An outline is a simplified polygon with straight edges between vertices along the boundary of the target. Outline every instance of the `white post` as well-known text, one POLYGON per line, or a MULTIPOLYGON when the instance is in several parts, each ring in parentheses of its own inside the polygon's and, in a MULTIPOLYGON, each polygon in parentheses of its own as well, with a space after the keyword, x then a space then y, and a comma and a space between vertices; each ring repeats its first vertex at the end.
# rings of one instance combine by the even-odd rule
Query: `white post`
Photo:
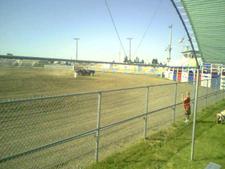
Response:
POLYGON ((147 87, 146 92, 146 99, 145 112, 146 114, 144 118, 145 122, 144 120, 144 137, 146 140, 147 136, 147 132, 148 122, 147 124, 148 120, 148 115, 147 117, 148 110, 149 96, 149 87, 147 87))
POLYGON ((97 119, 96 124, 97 122, 96 127, 97 128, 96 135, 96 146, 95 157, 97 163, 99 160, 99 147, 100 131, 100 127, 101 121, 100 123, 101 117, 101 103, 102 95, 100 91, 98 94, 98 100, 97 115, 97 119))
POLYGON ((196 120, 197 107, 198 99, 198 92, 199 76, 199 68, 198 66, 197 70, 195 89, 194 105, 193 124, 192 133, 192 137, 191 152, 191 160, 195 159, 194 158, 194 152, 195 140, 195 136, 196 120))
POLYGON ((175 90, 175 94, 174 98, 175 96, 174 101, 173 114, 173 123, 175 123, 176 119, 176 111, 177 97, 177 93, 178 83, 176 83, 175 90))
POLYGON ((207 78, 207 82, 206 95, 206 106, 204 107, 207 107, 208 103, 208 90, 209 86, 208 82, 209 83, 207 78))
POLYGON ((77 78, 77 73, 74 69, 74 78, 77 78))

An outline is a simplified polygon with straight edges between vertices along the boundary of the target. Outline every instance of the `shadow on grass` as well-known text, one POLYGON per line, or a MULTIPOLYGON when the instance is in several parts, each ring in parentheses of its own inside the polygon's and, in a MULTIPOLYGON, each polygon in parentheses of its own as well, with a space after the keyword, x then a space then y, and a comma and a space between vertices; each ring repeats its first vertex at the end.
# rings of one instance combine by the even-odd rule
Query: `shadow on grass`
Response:
POLYGON ((216 124, 215 121, 207 120, 198 120, 197 123, 200 124, 200 123, 205 124, 216 124))
POLYGON ((213 156, 202 158, 198 158, 194 161, 213 161, 224 160, 225 158, 225 157, 221 155, 222 156, 217 156, 213 157, 213 156))

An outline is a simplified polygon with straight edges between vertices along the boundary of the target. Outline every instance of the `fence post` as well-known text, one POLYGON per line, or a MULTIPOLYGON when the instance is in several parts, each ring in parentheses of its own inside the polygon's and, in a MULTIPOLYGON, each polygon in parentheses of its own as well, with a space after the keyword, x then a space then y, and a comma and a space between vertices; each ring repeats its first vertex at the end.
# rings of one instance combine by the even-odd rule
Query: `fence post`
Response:
POLYGON ((207 107, 208 103, 208 87, 209 89, 208 80, 207 78, 207 82, 206 95, 206 106, 204 107, 207 107))
POLYGON ((223 99, 225 99, 225 87, 223 87, 223 99))
POLYGON ((200 79, 199 78, 200 70, 198 66, 197 70, 197 74, 195 84, 195 92, 194 101, 194 105, 193 120, 192 135, 191 151, 191 160, 194 160, 194 156, 195 154, 194 155, 195 150, 194 152, 195 148, 195 138, 196 122, 197 107, 198 103, 198 97, 199 81, 200 79))
POLYGON ((220 92, 219 91, 220 95, 220 99, 223 100, 223 92, 221 88, 221 83, 219 78, 219 83, 218 87, 220 92))
POLYGON ((175 123, 176 119, 176 111, 177 97, 177 93, 178 83, 176 83, 175 90, 175 94, 174 98, 175 96, 174 101, 173 114, 173 123, 175 123))
POLYGON ((192 87, 191 91, 194 91, 192 92, 193 94, 191 96, 191 115, 193 115, 192 111, 193 113, 194 111, 194 97, 195 85, 195 81, 193 81, 192 87), (193 98, 192 99, 192 97, 193 97, 193 98))
POLYGON ((102 94, 100 91, 98 94, 98 98, 97 113, 97 118, 96 122, 97 120, 96 129, 97 129, 96 132, 96 144, 95 159, 97 163, 99 160, 99 148, 100 132, 100 128, 101 120, 100 122, 101 118, 101 106, 102 94))
MULTIPOLYGON (((225 83, 222 87, 223 99, 225 99, 225 83)), ((222 82, 221 81, 221 83, 222 83, 222 82)))
POLYGON ((147 137, 147 133, 148 121, 148 114, 147 116, 148 110, 149 96, 149 85, 146 89, 146 95, 145 102, 146 100, 145 106, 145 110, 144 125, 144 139, 148 138, 147 137))
POLYGON ((218 96, 219 92, 217 91, 219 91, 217 87, 218 82, 217 81, 218 78, 216 76, 215 80, 216 78, 216 85, 215 83, 216 93, 216 99, 217 97, 216 101, 217 103, 219 99, 218 96))

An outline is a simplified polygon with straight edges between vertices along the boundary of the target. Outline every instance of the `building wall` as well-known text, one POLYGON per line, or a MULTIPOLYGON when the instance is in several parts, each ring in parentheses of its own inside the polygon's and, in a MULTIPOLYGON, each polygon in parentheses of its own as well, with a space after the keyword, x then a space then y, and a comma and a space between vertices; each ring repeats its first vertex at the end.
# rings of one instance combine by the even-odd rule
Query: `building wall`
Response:
POLYGON ((141 65, 133 65, 108 63, 88 63, 84 64, 78 64, 81 66, 88 69, 92 69, 96 71, 109 72, 127 73, 136 74, 148 74, 161 76, 165 71, 167 69, 164 67, 157 67, 141 65))

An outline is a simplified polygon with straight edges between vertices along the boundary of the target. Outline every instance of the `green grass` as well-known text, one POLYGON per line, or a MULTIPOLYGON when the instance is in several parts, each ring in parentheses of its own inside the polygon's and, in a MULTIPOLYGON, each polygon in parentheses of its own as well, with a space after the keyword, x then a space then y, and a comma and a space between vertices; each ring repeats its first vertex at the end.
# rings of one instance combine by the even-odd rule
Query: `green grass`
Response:
POLYGON ((204 110, 198 118, 197 122, 195 154, 195 161, 190 161, 191 140, 192 122, 188 125, 181 123, 171 127, 168 129, 158 133, 152 136, 148 139, 130 147, 126 150, 122 152, 113 155, 100 162, 89 167, 88 169, 204 169, 209 162, 214 162, 219 164, 225 167, 225 125, 215 124, 215 114, 219 112, 225 108, 225 100, 224 100, 204 110))

